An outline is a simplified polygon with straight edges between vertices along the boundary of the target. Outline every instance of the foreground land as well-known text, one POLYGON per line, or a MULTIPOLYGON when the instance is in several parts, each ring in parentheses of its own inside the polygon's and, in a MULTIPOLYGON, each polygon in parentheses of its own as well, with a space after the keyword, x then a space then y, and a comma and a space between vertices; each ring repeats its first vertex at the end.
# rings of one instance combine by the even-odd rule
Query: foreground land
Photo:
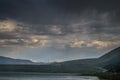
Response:
POLYGON ((56 68, 55 70, 54 66, 44 66, 46 65, 42 66, 38 66, 30 65, 32 66, 28 65, 30 66, 26 65, 28 66, 24 65, 26 66, 20 65, 22 66, 14 65, 0 65, 0 72, 11 72, 9 73, 14 72, 18 72, 31 73, 29 72, 35 73, 33 72, 38 73, 67 73, 74 74, 80 76, 96 76, 100 78, 100 80, 120 80, 120 73, 110 72, 104 72, 100 73, 92 72, 86 72, 88 71, 84 72, 78 71, 79 72, 75 71, 76 72, 72 71, 69 71, 64 69, 58 68, 60 69, 56 68))
POLYGON ((120 80, 120 73, 85 73, 81 75, 86 76, 96 76, 100 78, 100 80, 120 80))

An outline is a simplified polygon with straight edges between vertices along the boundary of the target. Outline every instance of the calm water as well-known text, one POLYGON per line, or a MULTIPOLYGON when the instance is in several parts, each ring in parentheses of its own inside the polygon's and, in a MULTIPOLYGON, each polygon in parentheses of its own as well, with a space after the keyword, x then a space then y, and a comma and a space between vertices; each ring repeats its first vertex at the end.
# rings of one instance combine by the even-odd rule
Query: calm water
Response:
POLYGON ((88 76, 76 76, 72 74, 57 74, 43 73, 38 73, 40 74, 36 73, 0 73, 0 80, 100 80, 96 77, 88 76))

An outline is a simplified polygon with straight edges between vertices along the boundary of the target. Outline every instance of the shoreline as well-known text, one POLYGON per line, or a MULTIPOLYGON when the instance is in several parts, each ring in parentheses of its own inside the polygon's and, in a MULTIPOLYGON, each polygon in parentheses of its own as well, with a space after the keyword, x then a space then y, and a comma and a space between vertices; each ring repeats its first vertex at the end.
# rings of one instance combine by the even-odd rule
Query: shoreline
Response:
POLYGON ((23 75, 44 75, 48 76, 46 75, 53 76, 53 75, 60 76, 93 76, 94 77, 95 76, 99 78, 101 80, 119 80, 120 78, 120 73, 114 73, 110 72, 102 73, 59 73, 61 72, 53 73, 55 72, 51 73, 47 72, 46 73, 38 72, 13 72, 15 71, 11 72, 2 72, 4 71, 0 72, 0 74, 3 74, 0 76, 8 74, 12 75, 16 74, 21 75, 25 74, 23 75))

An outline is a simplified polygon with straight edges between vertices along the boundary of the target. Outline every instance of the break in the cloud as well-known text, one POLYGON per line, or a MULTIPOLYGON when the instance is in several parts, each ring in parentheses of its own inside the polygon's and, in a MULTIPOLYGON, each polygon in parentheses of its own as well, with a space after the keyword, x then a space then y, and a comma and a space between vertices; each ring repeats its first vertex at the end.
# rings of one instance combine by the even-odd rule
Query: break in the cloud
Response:
POLYGON ((119 37, 119 31, 120 29, 119 24, 116 24, 112 22, 112 18, 113 16, 107 13, 97 14, 98 13, 89 12, 89 14, 80 15, 82 16, 75 24, 74 22, 69 24, 47 25, 42 25, 40 24, 36 25, 32 25, 25 23, 18 22, 14 20, 7 19, 5 20, 1 20, 0 25, 1 40, 0 41, 1 46, 5 46, 5 45, 9 46, 13 46, 34 47, 40 46, 49 47, 59 46, 59 48, 65 48, 69 46, 69 47, 74 48, 89 47, 102 48, 109 47, 114 45, 118 45, 120 44, 119 37), (92 15, 93 15, 91 18, 87 18, 91 16, 92 15), (95 20, 94 18, 95 16, 95 20), (43 26, 43 30, 42 28, 43 26))
MULTIPOLYGON (((120 45, 120 32, 119 13, 118 1, 115 1, 117 2, 111 0, 107 1, 100 1, 96 2, 95 0, 90 1, 88 0, 82 1, 84 0, 31 0, 10 0, 12 1, 5 0, 1 0, 0 3, 0 10, 1 8, 0 17, 0 47, 3 49, 8 49, 8 48, 13 51, 15 51, 12 49, 21 48, 19 49, 40 48, 45 48, 55 50, 61 50, 61 52, 61 53, 65 53, 62 51, 67 50, 71 51, 71 50, 75 51, 72 53, 79 53, 74 50, 78 49, 76 50, 83 49, 87 49, 93 51, 94 49, 101 50, 114 48, 120 45), (113 5, 113 7, 110 6, 113 5)), ((83 51, 83 53, 89 53, 87 50, 87 52, 83 51)))

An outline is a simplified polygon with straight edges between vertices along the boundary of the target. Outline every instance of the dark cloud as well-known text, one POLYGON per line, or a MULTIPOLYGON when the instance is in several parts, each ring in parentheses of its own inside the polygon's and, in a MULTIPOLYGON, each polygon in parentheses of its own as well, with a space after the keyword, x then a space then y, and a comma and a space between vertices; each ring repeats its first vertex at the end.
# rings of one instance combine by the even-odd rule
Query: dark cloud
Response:
POLYGON ((116 1, 111 0, 107 1, 109 0, 103 1, 105 0, 98 1, 100 0, 90 0, 92 1, 86 0, 44 0, 46 1, 40 0, 10 0, 12 1, 4 0, 0 0, 0 8, 1 12, 0 13, 1 17, 16 19, 22 21, 29 22, 29 23, 46 24, 64 24, 72 21, 72 20, 77 18, 84 10, 89 9, 95 9, 99 11, 99 13, 107 12, 110 11, 110 12, 115 11, 119 12, 119 0, 114 0, 116 1))
POLYGON ((63 51, 63 53, 67 51, 71 51, 68 53, 75 53, 73 52, 80 53, 79 49, 82 50, 83 48, 83 52, 87 53, 90 51, 88 50, 94 51, 94 49, 98 50, 99 49, 104 51, 104 49, 108 49, 112 47, 115 47, 120 45, 120 26, 119 21, 120 23, 120 18, 119 14, 120 14, 119 0, 0 0, 0 46, 2 49, 5 48, 9 48, 11 47, 12 49, 18 47, 23 48, 27 47, 28 48, 36 48, 40 47, 55 50, 63 51))
POLYGON ((10 33, 1 33, 0 31, 0 39, 17 39, 19 37, 16 37, 13 33, 13 35, 10 33))

